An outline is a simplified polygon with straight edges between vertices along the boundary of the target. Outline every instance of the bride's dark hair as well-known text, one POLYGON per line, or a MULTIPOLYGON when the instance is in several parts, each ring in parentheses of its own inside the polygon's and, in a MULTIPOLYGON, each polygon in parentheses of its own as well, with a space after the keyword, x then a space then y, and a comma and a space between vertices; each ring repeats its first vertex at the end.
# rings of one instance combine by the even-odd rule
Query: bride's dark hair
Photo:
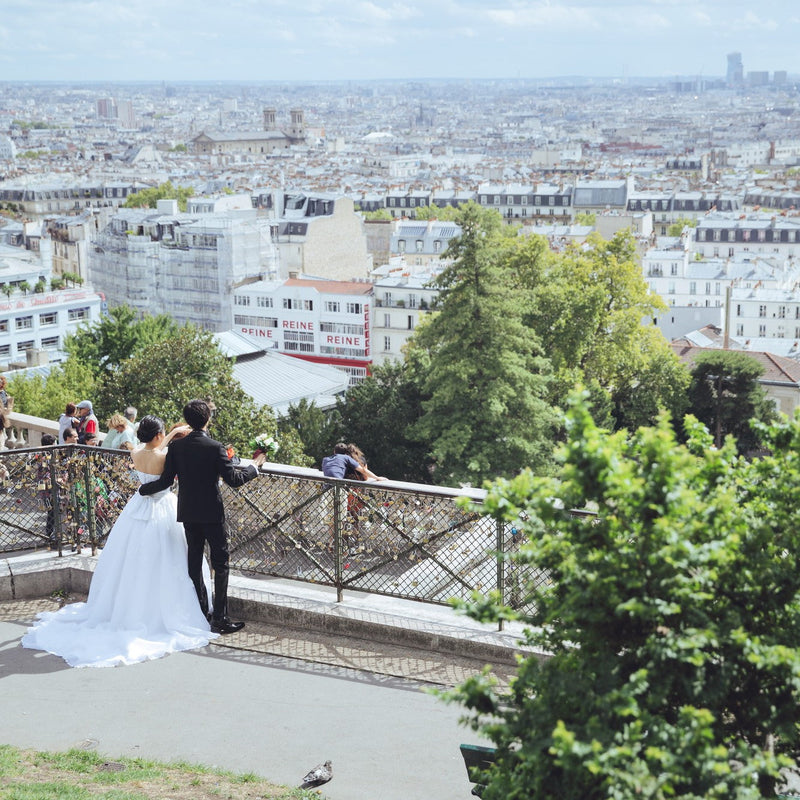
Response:
POLYGON ((153 415, 146 415, 140 422, 137 431, 137 438, 143 443, 148 443, 159 433, 164 431, 164 424, 161 419, 153 415))

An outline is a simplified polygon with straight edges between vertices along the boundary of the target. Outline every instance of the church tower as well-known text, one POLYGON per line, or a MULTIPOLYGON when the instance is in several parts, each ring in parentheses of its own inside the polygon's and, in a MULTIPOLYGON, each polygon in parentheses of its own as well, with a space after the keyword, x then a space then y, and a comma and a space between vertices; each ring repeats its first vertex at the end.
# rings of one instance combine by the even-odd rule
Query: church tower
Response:
POLYGON ((305 135, 304 112, 299 109, 291 109, 291 126, 289 134, 292 139, 305 139, 305 135))

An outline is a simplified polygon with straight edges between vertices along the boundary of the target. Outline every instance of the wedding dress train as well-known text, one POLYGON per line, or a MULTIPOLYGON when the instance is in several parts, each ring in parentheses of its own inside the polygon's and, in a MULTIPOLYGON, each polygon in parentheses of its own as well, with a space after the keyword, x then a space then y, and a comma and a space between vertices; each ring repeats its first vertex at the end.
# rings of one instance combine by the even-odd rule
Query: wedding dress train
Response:
MULTIPOLYGON (((159 658, 169 653, 203 647, 216 638, 201 610, 195 590, 187 571, 187 546, 182 525, 176 521, 176 498, 169 489, 146 498, 136 491, 122 510, 98 559, 87 601, 68 605, 55 612, 43 612, 22 640, 22 647, 47 651, 61 657, 72 667, 108 667, 159 658)), ((143 483, 155 480, 158 476, 138 472, 143 483)))

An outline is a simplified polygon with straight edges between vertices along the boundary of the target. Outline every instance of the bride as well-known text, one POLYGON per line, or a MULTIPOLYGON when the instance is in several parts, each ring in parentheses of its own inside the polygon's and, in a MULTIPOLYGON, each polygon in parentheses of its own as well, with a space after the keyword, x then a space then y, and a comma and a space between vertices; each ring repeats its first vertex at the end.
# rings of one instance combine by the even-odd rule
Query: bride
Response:
MULTIPOLYGON (((43 612, 22 640, 22 647, 47 651, 61 657, 72 667, 103 667, 134 663, 157 658, 173 652, 203 647, 216 637, 199 606, 196 592, 187 570, 187 546, 182 525, 176 521, 176 498, 169 489, 147 497, 134 493, 120 514, 99 557, 92 579, 87 601, 68 605, 55 612, 43 612)), ((163 421, 149 414, 141 420, 136 436, 146 445, 130 454, 142 484, 152 481, 161 475, 165 457, 163 449, 174 436, 187 433, 187 426, 175 429, 165 436, 163 421)))

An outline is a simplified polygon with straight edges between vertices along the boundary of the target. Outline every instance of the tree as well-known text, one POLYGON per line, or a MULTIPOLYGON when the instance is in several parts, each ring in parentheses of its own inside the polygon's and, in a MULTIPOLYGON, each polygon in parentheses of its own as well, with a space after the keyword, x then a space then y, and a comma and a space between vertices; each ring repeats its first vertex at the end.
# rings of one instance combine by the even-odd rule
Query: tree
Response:
POLYGON ((4 283, 0 285, 0 291, 9 299, 12 293, 13 293, 14 289, 10 284, 4 283))
POLYGON ((35 283, 34 288, 34 293, 44 293, 46 290, 46 283, 42 278, 35 283))
POLYGON ((547 260, 522 275, 536 296, 526 321, 541 338, 544 350, 552 360, 556 377, 550 397, 552 404, 562 407, 574 387, 579 383, 607 393, 611 407, 616 408, 617 425, 634 427, 642 422, 653 423, 659 409, 668 409, 677 419, 683 411, 682 396, 689 379, 678 359, 658 331, 642 322, 664 307, 663 300, 648 290, 635 257, 635 243, 629 233, 621 232, 608 241, 597 235, 589 236, 588 248, 571 248, 563 255, 547 260))
POLYGON ((181 186, 173 186, 170 180, 155 187, 143 189, 134 194, 129 195, 122 207, 129 208, 156 208, 159 199, 177 199, 180 211, 186 211, 187 200, 195 194, 193 187, 181 186))
POLYGON ((65 340, 64 347, 69 355, 92 367, 97 375, 111 370, 145 346, 164 340, 176 334, 180 328, 169 315, 147 316, 138 320, 135 310, 125 305, 109 309, 109 314, 94 322, 80 326, 77 331, 65 340))
POLYGON ((575 224, 585 226, 594 226, 596 223, 596 213, 588 212, 577 212, 574 219, 575 224))
POLYGON ((697 226, 697 219, 687 218, 680 217, 667 227, 667 235, 673 237, 679 237, 682 235, 685 228, 693 228, 697 226))
MULTIPOLYGON (((108 415, 128 405, 136 406, 141 414, 155 414, 169 424, 181 421, 183 407, 188 400, 193 398, 210 399, 216 407, 211 433, 217 439, 234 447, 239 454, 249 457, 253 454, 249 444, 257 434, 277 435, 276 417, 270 408, 259 407, 234 378, 232 362, 219 350, 211 333, 187 324, 168 337, 138 347, 131 356, 117 363, 104 377, 97 391, 97 414, 108 415)), ((298 437, 290 435, 279 438, 278 459, 284 463, 306 466, 309 460, 304 456, 298 437)))
POLYGON ((775 796, 781 768, 793 768, 800 741, 800 577, 800 531, 796 488, 800 480, 800 419, 766 431, 773 455, 751 463, 738 456, 732 441, 717 450, 706 430, 691 417, 687 423, 688 446, 679 446, 666 419, 631 436, 599 430, 583 400, 577 399, 569 412, 560 473, 555 479, 536 478, 529 472, 491 486, 483 508, 501 521, 523 528, 527 536, 517 561, 549 579, 530 581, 524 611, 503 607, 494 597, 476 597, 466 606, 473 617, 484 620, 516 619, 526 623, 525 642, 533 651, 522 659, 509 694, 502 697, 487 674, 469 680, 449 696, 471 709, 470 724, 496 744, 498 761, 486 774, 485 800, 528 797, 543 800, 754 798, 775 796), (568 509, 595 508, 597 516, 573 515, 568 509))
POLYGON ((319 465, 323 457, 331 454, 334 445, 341 436, 341 422, 338 410, 325 411, 303 397, 296 406, 291 404, 286 414, 278 419, 278 429, 281 434, 288 434, 290 430, 295 433, 301 443, 303 451, 309 458, 312 464, 319 465))
POLYGON ((68 359, 64 364, 52 367, 46 378, 35 374, 29 375, 10 373, 8 381, 8 392, 15 398, 14 405, 15 410, 22 413, 47 419, 55 420, 63 413, 67 403, 93 398, 96 384, 91 367, 74 359, 68 359))
POLYGON ((393 219, 392 215, 386 208, 380 208, 373 211, 367 211, 361 212, 365 220, 370 221, 388 221, 393 219))
POLYGON ((743 352, 722 350, 705 352, 698 355, 691 373, 691 381, 688 392, 688 410, 711 429, 717 447, 721 447, 725 436, 732 435, 737 441, 740 452, 747 453, 759 447, 758 434, 751 427, 751 421, 769 422, 775 418, 775 409, 758 380, 763 373, 763 369, 757 360, 743 352))
POLYGON ((431 483, 431 461, 426 443, 412 436, 413 427, 422 414, 422 397, 408 365, 392 361, 374 368, 373 375, 349 389, 344 400, 338 402, 340 438, 358 445, 366 454, 370 469, 375 473, 391 479, 421 483, 431 483))
POLYGON ((456 260, 435 281, 439 294, 436 310, 421 323, 412 338, 409 353, 414 349, 412 368, 424 399, 422 417, 414 426, 412 436, 427 443, 436 463, 437 483, 469 482, 474 484, 499 475, 511 475, 528 465, 544 471, 550 464, 555 419, 546 400, 550 367, 537 338, 522 321, 527 310, 526 294, 515 289, 509 272, 507 254, 515 232, 502 225, 500 215, 471 203, 463 208, 458 219, 464 233, 450 244, 446 255, 456 260))
POLYGON ((22 291, 24 296, 27 296, 27 294, 31 289, 30 283, 26 280, 22 280, 17 284, 17 288, 22 291))
POLYGON ((56 276, 50 279, 50 287, 52 291, 57 291, 65 288, 65 280, 61 276, 56 276))
POLYGON ((460 212, 460 208, 449 205, 441 207, 434 205, 417 207, 414 212, 415 219, 424 220, 435 219, 445 221, 457 221, 460 212))

